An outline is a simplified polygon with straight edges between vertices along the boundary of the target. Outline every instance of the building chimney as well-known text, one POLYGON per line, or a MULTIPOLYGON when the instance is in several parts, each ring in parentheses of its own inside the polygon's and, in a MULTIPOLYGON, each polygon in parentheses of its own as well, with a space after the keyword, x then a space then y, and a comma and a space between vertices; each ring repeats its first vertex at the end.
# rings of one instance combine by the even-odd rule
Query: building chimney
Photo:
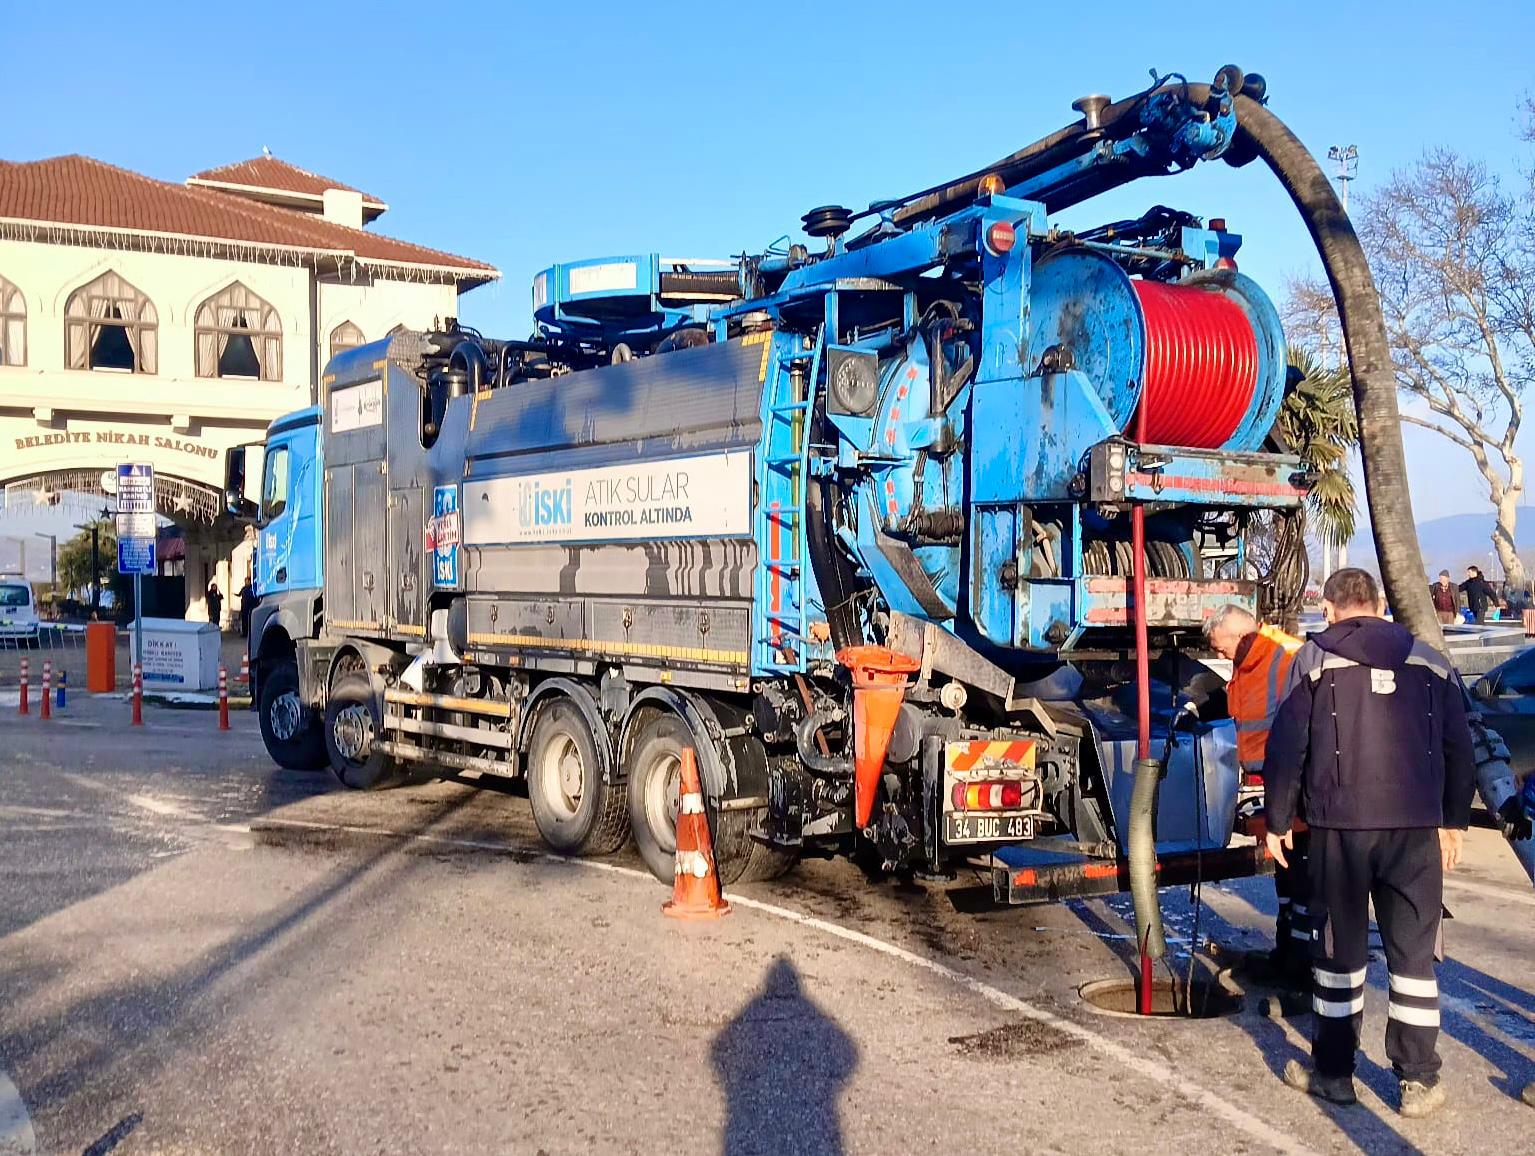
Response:
POLYGON ((322 215, 325 220, 356 229, 362 229, 364 224, 363 205, 363 196, 360 192, 327 187, 322 194, 322 215))

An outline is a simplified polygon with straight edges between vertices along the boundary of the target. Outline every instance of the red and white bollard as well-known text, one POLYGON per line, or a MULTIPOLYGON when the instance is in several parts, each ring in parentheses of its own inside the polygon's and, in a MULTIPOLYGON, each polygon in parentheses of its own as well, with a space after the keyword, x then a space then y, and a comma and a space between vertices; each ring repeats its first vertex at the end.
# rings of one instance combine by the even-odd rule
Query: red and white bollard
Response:
POLYGON ((230 730, 228 695, 228 683, 227 668, 221 663, 219 667, 218 678, 218 710, 219 718, 218 729, 222 731, 230 730))
POLYGON ((248 653, 242 653, 241 660, 241 666, 239 679, 242 691, 249 696, 251 684, 250 679, 249 657, 248 653))
POLYGON ((51 695, 52 667, 51 660, 45 660, 43 666, 43 673, 40 712, 39 718, 44 721, 51 719, 51 695))
POLYGON ((132 674, 132 691, 131 695, 132 707, 131 726, 143 726, 142 707, 142 671, 140 663, 134 663, 132 674))
POLYGON ((29 715, 29 658, 22 657, 20 667, 20 682, 19 715, 29 715))

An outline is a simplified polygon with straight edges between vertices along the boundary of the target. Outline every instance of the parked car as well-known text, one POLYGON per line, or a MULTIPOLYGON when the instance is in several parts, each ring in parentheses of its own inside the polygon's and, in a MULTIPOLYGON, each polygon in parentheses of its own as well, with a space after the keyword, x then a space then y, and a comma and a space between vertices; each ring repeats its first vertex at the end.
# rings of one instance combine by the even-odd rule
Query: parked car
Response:
POLYGON ((0 640, 13 640, 35 643, 39 635, 39 616, 31 587, 25 580, 18 578, 0 578, 0 640))
POLYGON ((1487 722, 1504 740, 1510 751, 1512 767, 1516 775, 1523 776, 1535 771, 1535 646, 1505 661, 1476 680, 1471 687, 1471 695, 1476 699, 1487 722))

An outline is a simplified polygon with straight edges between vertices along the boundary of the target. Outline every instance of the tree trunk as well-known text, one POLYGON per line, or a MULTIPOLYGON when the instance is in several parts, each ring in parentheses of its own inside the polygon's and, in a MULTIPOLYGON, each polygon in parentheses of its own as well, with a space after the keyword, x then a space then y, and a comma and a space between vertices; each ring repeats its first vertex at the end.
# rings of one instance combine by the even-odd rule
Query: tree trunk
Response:
POLYGON ((1514 530, 1518 513, 1518 500, 1519 490, 1510 485, 1497 503, 1495 525, 1492 535, 1492 541, 1504 574, 1508 582, 1515 587, 1523 587, 1527 581, 1524 566, 1518 555, 1514 530))
POLYGON ((1397 399, 1397 386, 1379 297, 1359 240, 1326 175, 1306 148, 1280 120, 1257 102, 1244 96, 1237 98, 1238 123, 1295 202, 1318 248, 1337 302, 1353 383, 1367 500, 1383 582, 1395 617, 1419 639, 1442 648, 1443 635, 1430 598, 1411 505, 1397 399))

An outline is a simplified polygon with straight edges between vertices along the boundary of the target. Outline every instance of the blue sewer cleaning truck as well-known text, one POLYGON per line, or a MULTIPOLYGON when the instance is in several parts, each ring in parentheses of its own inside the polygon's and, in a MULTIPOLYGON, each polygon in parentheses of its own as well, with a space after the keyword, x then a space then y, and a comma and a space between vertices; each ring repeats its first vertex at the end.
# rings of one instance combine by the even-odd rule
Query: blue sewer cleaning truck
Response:
POLYGON ((1236 93, 1260 99, 1262 82, 1228 67, 1208 86, 1168 78, 1126 100, 1081 99, 1079 121, 982 171, 860 212, 829 204, 803 215, 805 240, 725 262, 681 262, 643 254, 555 265, 535 278, 533 336, 495 341, 450 322, 342 352, 324 370, 320 404, 272 423, 247 495, 243 449, 228 459, 230 509, 260 528, 250 661, 262 737, 280 765, 331 768, 345 785, 366 790, 420 776, 523 782, 540 835, 559 852, 600 856, 632 841, 657 877, 672 879, 680 752, 696 750, 723 881, 771 877, 805 854, 855 853, 888 870, 940 877, 980 869, 1006 902, 1120 888, 1135 809, 1152 807, 1164 884, 1197 854, 1203 879, 1262 869, 1250 846, 1231 846, 1240 795, 1231 724, 1196 711, 1202 622, 1228 602, 1271 616, 1295 605, 1304 581, 1303 508, 1313 478, 1270 437, 1287 385, 1285 340, 1271 299, 1235 267, 1240 238, 1221 221, 1158 205, 1137 218, 1067 230, 1054 216, 1118 185, 1184 170, 1237 148, 1236 93), (1132 802, 1138 754, 1162 754, 1156 788, 1132 802))

